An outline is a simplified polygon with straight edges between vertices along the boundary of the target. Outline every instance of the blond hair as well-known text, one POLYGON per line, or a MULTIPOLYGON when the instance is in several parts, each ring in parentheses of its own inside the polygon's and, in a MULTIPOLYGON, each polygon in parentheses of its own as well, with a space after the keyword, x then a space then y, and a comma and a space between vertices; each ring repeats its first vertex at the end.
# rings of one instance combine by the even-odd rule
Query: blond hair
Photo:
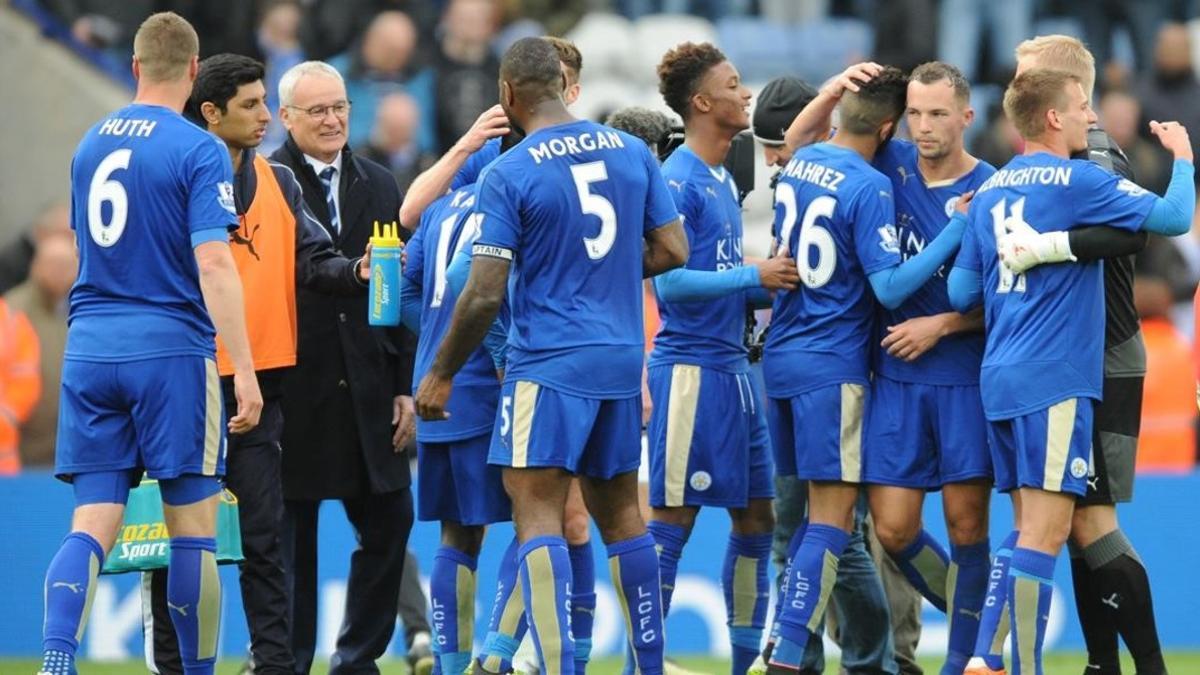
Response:
POLYGON ((1093 55, 1079 39, 1066 35, 1054 34, 1033 37, 1020 43, 1014 51, 1018 61, 1025 58, 1035 59, 1034 68, 1064 71, 1073 75, 1080 81, 1090 101, 1095 81, 1095 60, 1093 55))
POLYGON ((189 22, 174 12, 161 12, 149 16, 140 26, 134 38, 134 54, 138 62, 140 77, 153 82, 168 82, 178 80, 184 77, 192 60, 198 56, 199 47, 197 34, 189 22))
POLYGON ((1012 81, 1006 91, 1003 100, 1003 106, 1006 116, 1024 139, 1029 140, 1040 138, 1046 132, 1046 112, 1051 109, 1061 109, 1067 105, 1066 87, 1070 83, 1081 83, 1075 74, 1060 70, 1051 70, 1039 68, 1024 72, 1012 81))
POLYGON ((570 41, 560 37, 552 36, 544 36, 544 39, 551 43, 555 48, 558 53, 560 61, 567 66, 568 70, 570 71, 568 85, 572 85, 578 83, 582 67, 582 57, 581 53, 575 44, 570 41))

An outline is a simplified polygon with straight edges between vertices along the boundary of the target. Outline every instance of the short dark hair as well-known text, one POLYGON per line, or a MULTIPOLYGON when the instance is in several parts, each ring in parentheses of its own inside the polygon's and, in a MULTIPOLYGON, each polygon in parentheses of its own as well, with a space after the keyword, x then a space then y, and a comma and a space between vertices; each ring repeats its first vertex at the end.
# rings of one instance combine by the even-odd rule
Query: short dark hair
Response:
POLYGON ((670 130, 670 121, 664 113, 639 106, 628 106, 615 111, 608 116, 605 122, 606 125, 635 136, 644 141, 648 146, 655 147, 665 139, 670 130))
POLYGON ((708 42, 700 43, 684 42, 667 51, 657 68, 659 80, 659 90, 666 104, 686 121, 690 113, 690 100, 696 92, 703 77, 711 68, 727 60, 726 56, 715 46, 708 42))
POLYGON ((950 64, 940 61, 932 61, 921 64, 914 69, 909 77, 910 81, 915 81, 925 84, 932 84, 947 79, 955 92, 955 98, 965 105, 970 99, 970 85, 960 69, 950 64))
POLYGON ((209 101, 223 113, 227 112, 227 104, 237 93, 238 87, 264 79, 265 70, 262 63, 252 58, 237 54, 223 53, 208 57, 200 62, 199 69, 186 109, 187 116, 202 127, 207 126, 200 109, 202 104, 209 101))
POLYGON ((1040 137, 1046 130, 1045 114, 1047 110, 1066 104, 1066 88, 1069 83, 1082 84, 1081 78, 1064 70, 1034 69, 1022 73, 1011 82, 1003 98, 1003 105, 1006 116, 1024 139, 1034 139, 1040 137))
POLYGON ((567 84, 573 84, 579 80, 582 67, 582 56, 580 51, 576 45, 570 41, 561 37, 551 36, 545 36, 544 39, 551 43, 555 48, 558 53, 560 62, 566 65, 572 72, 573 81, 567 84))
POLYGON ((541 37, 528 37, 515 41, 504 54, 500 68, 500 77, 512 87, 514 95, 523 105, 532 105, 563 94, 563 74, 558 50, 547 40, 541 37))
POLYGON ((908 78, 898 68, 887 66, 867 83, 859 83, 861 89, 857 92, 848 91, 843 94, 839 108, 839 127, 852 134, 874 134, 885 122, 898 120, 905 108, 906 102, 908 78))

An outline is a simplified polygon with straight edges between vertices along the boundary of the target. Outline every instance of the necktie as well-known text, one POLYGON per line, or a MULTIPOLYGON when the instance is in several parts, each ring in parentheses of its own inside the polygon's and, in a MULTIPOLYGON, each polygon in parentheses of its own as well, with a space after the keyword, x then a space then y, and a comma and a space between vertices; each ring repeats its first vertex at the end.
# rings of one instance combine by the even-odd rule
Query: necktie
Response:
POLYGON ((340 233, 340 221, 335 196, 332 185, 332 180, 337 170, 334 166, 329 166, 320 172, 319 177, 324 187, 328 210, 330 217, 330 224, 334 233, 340 233))

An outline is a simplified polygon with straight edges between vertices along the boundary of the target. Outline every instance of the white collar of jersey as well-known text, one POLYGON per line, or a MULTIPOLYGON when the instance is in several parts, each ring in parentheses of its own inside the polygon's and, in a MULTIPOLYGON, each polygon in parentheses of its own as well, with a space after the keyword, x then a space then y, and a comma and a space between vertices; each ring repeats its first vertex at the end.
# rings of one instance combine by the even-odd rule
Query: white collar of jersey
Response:
POLYGON ((724 183, 727 174, 724 165, 715 168, 707 165, 705 166, 713 177, 720 182, 724 183))
POLYGON ((343 155, 340 151, 331 163, 325 163, 307 154, 303 155, 305 160, 313 169, 315 173, 319 176, 323 170, 331 166, 336 170, 338 176, 340 176, 342 168, 342 161, 343 155))

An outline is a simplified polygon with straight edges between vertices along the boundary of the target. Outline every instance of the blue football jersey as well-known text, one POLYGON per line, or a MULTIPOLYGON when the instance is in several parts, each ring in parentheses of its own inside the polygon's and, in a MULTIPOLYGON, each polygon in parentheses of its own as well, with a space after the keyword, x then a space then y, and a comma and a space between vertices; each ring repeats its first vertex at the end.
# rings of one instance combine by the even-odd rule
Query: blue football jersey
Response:
POLYGON ((80 261, 78 278, 70 293, 66 358, 96 361, 124 361, 163 356, 190 355, 215 356, 215 331, 202 297, 192 245, 209 239, 227 237, 224 231, 237 226, 229 152, 221 141, 168 108, 134 103, 119 109, 92 127, 84 136, 71 163, 71 226, 76 232, 80 261))
POLYGON ((901 263, 894 225, 894 207, 891 182, 854 151, 827 142, 801 148, 780 173, 775 192, 776 210, 773 237, 795 257, 802 283, 796 290, 777 292, 764 351, 764 379, 769 396, 782 399, 838 383, 867 384, 874 326, 875 301, 867 276, 901 263))
POLYGON ((983 290, 987 339, 980 384, 986 415, 993 421, 1031 413, 1072 397, 1101 398, 1103 373, 1104 301, 1102 262, 1042 265, 1015 276, 999 263, 995 238, 1008 225, 1023 222, 1039 232, 1060 231, 1083 226, 1103 224, 1130 230, 1138 229, 1154 206, 1156 196, 1090 162, 1062 159, 1046 153, 1018 156, 982 184, 971 205, 969 221, 955 266, 980 273, 983 290))
POLYGON ((640 392, 644 342, 642 322, 642 273, 644 234, 674 221, 679 216, 657 163, 645 143, 634 136, 582 119, 538 130, 490 165, 483 173, 478 191, 481 233, 472 253, 512 258, 510 301, 512 315, 506 376, 509 381, 528 380, 572 395, 594 398, 631 398, 640 392))
POLYGON ((475 184, 479 179, 483 169, 501 155, 501 142, 503 137, 497 137, 488 140, 480 149, 470 155, 452 179, 451 190, 455 190, 475 184))
MULTIPOLYGON (((686 268, 705 271, 721 271, 743 265, 743 229, 737 189, 732 177, 724 167, 710 167, 684 144, 673 152, 663 165, 662 172, 681 216, 691 249, 686 268)), ((658 295, 661 328, 655 339, 649 363, 655 365, 686 363, 731 372, 743 372, 748 368, 747 351, 743 343, 747 302, 745 290, 724 297, 697 302, 666 302, 658 295)))
MULTIPOLYGON (((917 146, 910 141, 895 139, 883 146, 872 164, 891 180, 895 198, 896 230, 902 259, 906 260, 918 254, 942 231, 954 212, 955 206, 963 193, 975 190, 995 172, 995 167, 980 160, 972 170, 955 180, 927 183, 919 173, 917 146)), ((897 381, 939 385, 972 385, 978 383, 984 347, 983 332, 952 334, 941 339, 936 346, 912 363, 894 357, 878 346, 874 364, 878 373, 897 381)), ((897 325, 908 319, 955 311, 949 302, 946 280, 952 264, 948 264, 893 311, 879 306, 879 335, 887 336, 886 327, 897 325)))
MULTIPOLYGON (((415 283, 421 287, 421 321, 413 374, 413 392, 431 366, 444 336, 449 329, 457 297, 446 281, 446 270, 455 254, 475 238, 478 217, 472 215, 476 200, 474 186, 468 186, 437 200, 425 209, 418 228, 406 246, 405 283, 415 283)), ((441 442, 472 437, 491 430, 500 388, 491 354, 481 345, 470 357, 453 379, 454 387, 446 407, 452 414, 449 419, 437 421, 417 420, 417 431, 420 441, 441 442)))

